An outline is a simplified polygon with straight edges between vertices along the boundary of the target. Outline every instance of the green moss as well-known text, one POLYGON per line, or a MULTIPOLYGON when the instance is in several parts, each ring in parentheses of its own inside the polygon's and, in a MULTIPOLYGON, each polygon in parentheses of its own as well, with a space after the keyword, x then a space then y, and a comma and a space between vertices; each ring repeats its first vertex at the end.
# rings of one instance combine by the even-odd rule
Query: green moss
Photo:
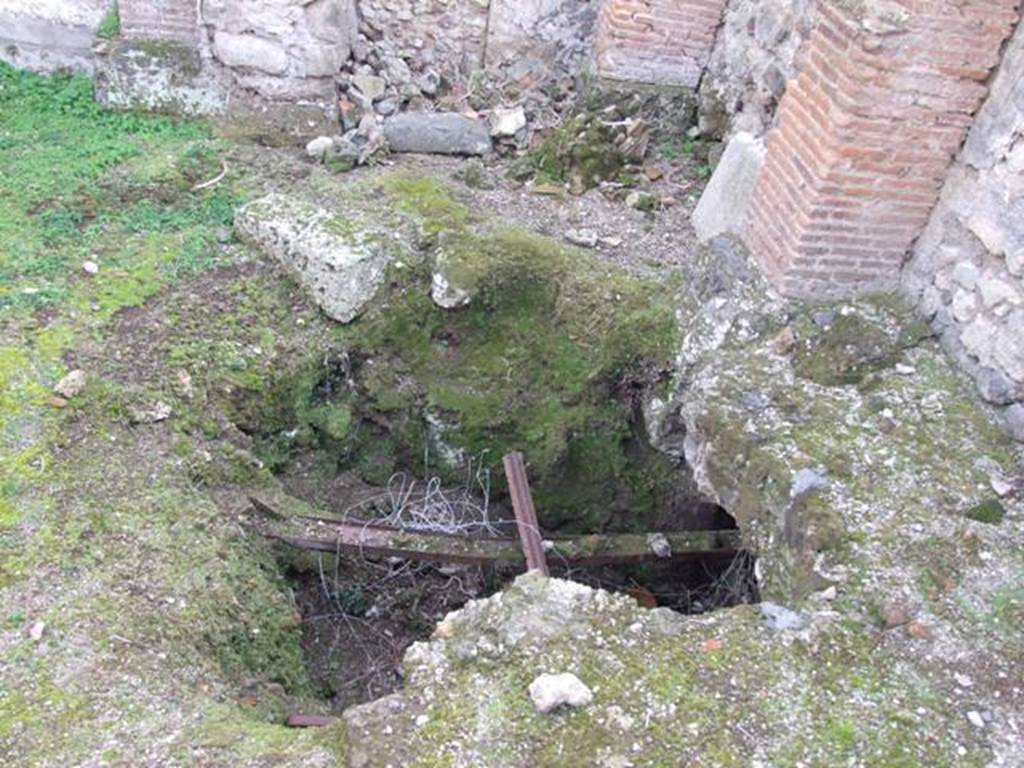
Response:
POLYGON ((988 499, 968 509, 964 514, 968 518, 980 522, 988 524, 997 525, 1002 522, 1006 514, 1005 509, 1001 502, 996 499, 988 499))
POLYGON ((811 323, 806 323, 804 339, 794 354, 793 365, 797 374, 818 384, 835 386, 861 384, 869 373, 891 367, 896 364, 903 347, 895 342, 876 324, 866 321, 857 314, 837 314, 832 323, 822 328, 817 328, 811 323))
POLYGON ((521 177, 532 171, 541 179, 548 182, 569 182, 576 191, 581 192, 595 187, 603 180, 616 178, 625 163, 625 159, 615 142, 612 130, 606 126, 600 114, 586 113, 568 120, 543 142, 539 148, 526 156, 513 170, 514 175, 521 177))
POLYGON ((414 216, 419 220, 428 234, 435 234, 444 230, 461 230, 469 221, 469 209, 454 198, 449 188, 437 179, 411 173, 399 173, 388 176, 384 183, 384 189, 400 211, 414 216))

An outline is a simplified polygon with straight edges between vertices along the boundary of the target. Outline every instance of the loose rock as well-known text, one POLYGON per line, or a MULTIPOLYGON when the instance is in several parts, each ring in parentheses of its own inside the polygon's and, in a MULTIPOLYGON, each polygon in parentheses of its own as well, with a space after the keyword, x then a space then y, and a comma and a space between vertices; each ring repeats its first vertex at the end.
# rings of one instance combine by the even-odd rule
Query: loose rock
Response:
POLYGON ((87 381, 87 375, 83 370, 77 369, 71 371, 60 380, 54 388, 54 392, 59 396, 69 400, 79 395, 85 388, 87 381))
POLYGON ((761 602, 760 607, 761 615, 769 628, 777 631, 786 630, 798 630, 804 627, 805 621, 799 614, 783 606, 769 602, 761 602))
POLYGON ((173 412, 171 406, 161 401, 158 401, 152 405, 136 406, 130 406, 128 410, 130 421, 134 424, 149 424, 158 423, 169 419, 173 412))
POLYGON ((595 248, 599 239, 597 233, 592 230, 586 229, 570 229, 565 232, 565 238, 570 242, 579 246, 587 248, 595 248))
POLYGON ((455 113, 418 113, 409 112, 389 117, 384 124, 384 133, 390 148, 396 152, 466 155, 483 155, 491 150, 490 134, 486 123, 455 113))
POLYGON ((306 154, 311 158, 319 160, 323 159, 326 153, 334 145, 334 140, 328 136, 320 136, 310 141, 306 146, 306 154))
POLYGON ((518 107, 511 109, 494 109, 490 116, 491 136, 496 137, 513 137, 527 125, 527 119, 523 107, 518 107))
POLYGON ((585 706, 591 703, 593 695, 590 689, 575 675, 570 672, 560 674, 543 674, 536 678, 529 686, 529 695, 537 711, 544 715, 563 705, 576 708, 585 706))
POLYGON ((657 201, 655 197, 649 193, 637 191, 632 191, 627 196, 625 201, 627 205, 635 209, 643 211, 652 211, 656 208, 657 201))

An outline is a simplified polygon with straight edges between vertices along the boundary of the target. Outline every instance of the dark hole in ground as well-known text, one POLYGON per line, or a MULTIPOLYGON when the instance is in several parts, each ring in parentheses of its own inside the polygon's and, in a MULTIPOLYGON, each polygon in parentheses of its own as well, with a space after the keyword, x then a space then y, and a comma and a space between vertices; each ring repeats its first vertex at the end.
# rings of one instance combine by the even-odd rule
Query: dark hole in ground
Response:
MULTIPOLYGON (((291 573, 298 607, 303 617, 303 648, 311 675, 336 711, 391 693, 401 687, 400 663, 407 648, 416 641, 427 639, 445 615, 472 600, 497 593, 522 571, 514 567, 448 565, 326 556, 314 557, 309 567, 291 573)), ((742 551, 733 556, 571 568, 556 562, 549 563, 552 575, 631 596, 644 608, 665 607, 688 615, 758 601, 753 556, 742 551)), ((732 518, 722 509, 706 504, 705 515, 723 528, 735 528, 732 518)))
MULTIPOLYGON (((415 382, 374 378, 382 364, 357 351, 328 356, 296 374, 288 374, 266 399, 236 403, 235 423, 287 493, 309 505, 317 516, 356 521, 374 520, 399 528, 454 535, 518 537, 499 456, 515 432, 498 407, 494 422, 476 429, 489 440, 485 455, 468 456, 463 447, 446 457, 445 436, 456 422, 431 422, 415 382)), ((438 622, 472 599, 494 595, 519 574, 519 568, 443 565, 396 560, 341 557, 303 553, 290 561, 297 604, 303 618, 303 645, 311 675, 336 710, 383 696, 401 686, 400 662, 411 643, 428 638, 438 622)), ((648 439, 640 404, 651 377, 633 376, 606 383, 611 406, 590 411, 594 423, 569 425, 561 448, 529 470, 542 531, 547 535, 671 532, 736 529, 735 520, 721 507, 703 499, 686 465, 655 450, 648 439)), ((641 605, 694 614, 757 600, 752 555, 732 554, 636 564, 568 568, 549 555, 551 575, 630 595, 641 605)), ((431 341, 450 347, 462 344, 457 333, 441 328, 431 341)), ((535 434, 535 456, 546 445, 535 434)), ((470 407, 469 421, 481 417, 470 407)))

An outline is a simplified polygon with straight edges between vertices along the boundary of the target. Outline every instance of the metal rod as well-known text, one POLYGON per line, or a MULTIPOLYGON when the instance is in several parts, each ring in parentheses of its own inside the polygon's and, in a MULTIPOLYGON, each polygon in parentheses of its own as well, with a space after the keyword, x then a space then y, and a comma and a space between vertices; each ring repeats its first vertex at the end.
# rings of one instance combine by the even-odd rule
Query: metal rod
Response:
POLYGON ((524 555, 526 559, 528 570, 536 570, 547 576, 549 572, 535 509, 527 477, 522 452, 514 451, 504 456, 503 461, 524 555))

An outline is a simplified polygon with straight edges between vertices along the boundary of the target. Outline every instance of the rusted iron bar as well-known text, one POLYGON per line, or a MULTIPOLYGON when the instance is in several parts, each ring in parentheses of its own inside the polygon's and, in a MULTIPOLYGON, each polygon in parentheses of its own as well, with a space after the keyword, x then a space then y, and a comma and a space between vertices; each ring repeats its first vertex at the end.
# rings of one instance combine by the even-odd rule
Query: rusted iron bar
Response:
POLYGON ((529 571, 537 570, 546 577, 549 573, 543 543, 521 451, 513 451, 502 458, 523 551, 529 571))
MULTIPOLYGON (((378 524, 313 517, 285 517, 263 502, 253 499, 254 506, 265 514, 256 526, 264 536, 299 549, 345 555, 382 558, 395 557, 411 560, 477 565, 504 563, 513 564, 524 563, 526 558, 521 543, 512 538, 470 537, 447 534, 403 530, 378 524)), ((588 535, 569 537, 551 537, 552 548, 547 556, 553 560, 578 565, 595 565, 638 562, 663 559, 665 554, 652 551, 647 533, 638 534, 588 535)), ((741 543, 736 530, 667 533, 663 534, 671 549, 670 557, 681 560, 734 557, 741 543)))

